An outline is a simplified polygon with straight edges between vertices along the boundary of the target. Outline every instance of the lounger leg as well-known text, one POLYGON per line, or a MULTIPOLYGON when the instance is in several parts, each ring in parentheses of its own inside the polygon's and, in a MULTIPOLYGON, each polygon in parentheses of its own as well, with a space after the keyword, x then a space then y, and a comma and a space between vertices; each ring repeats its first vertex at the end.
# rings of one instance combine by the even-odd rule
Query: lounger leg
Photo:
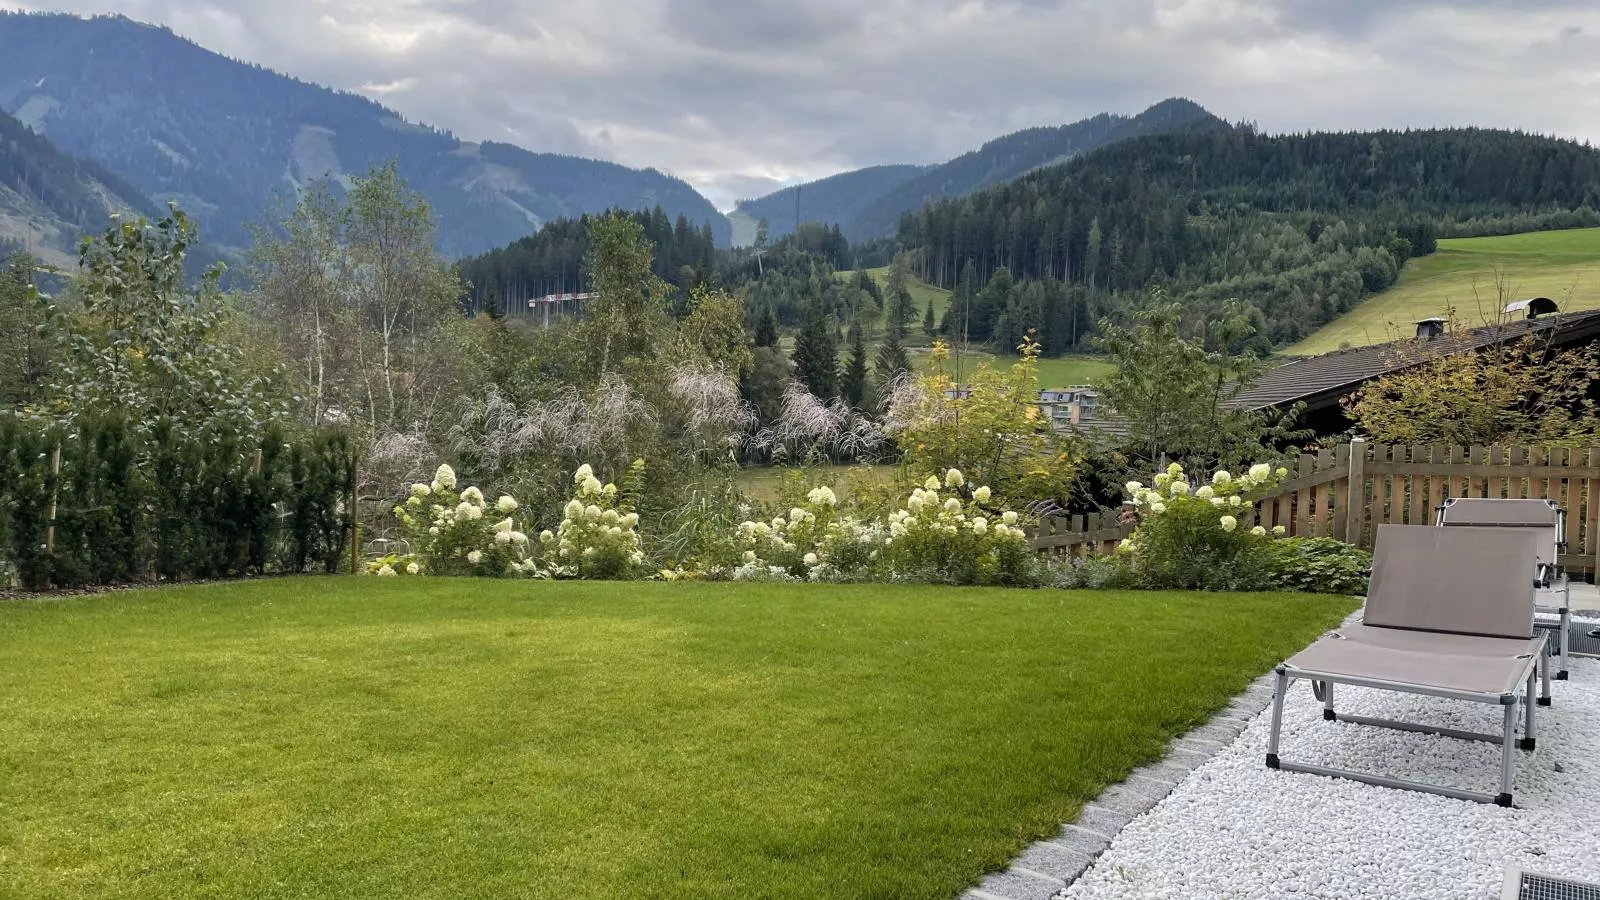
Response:
POLYGON ((1550 687, 1551 675, 1550 671, 1551 660, 1548 641, 1545 642, 1545 649, 1538 662, 1541 676, 1542 689, 1541 694, 1537 702, 1539 706, 1548 707, 1552 705, 1550 687))
POLYGON ((1519 748, 1526 751, 1533 751, 1535 747, 1535 736, 1534 732, 1535 724, 1535 681, 1536 673, 1530 668, 1525 686, 1525 717, 1523 738, 1519 744, 1519 748))
POLYGON ((1331 682, 1322 682, 1323 690, 1323 720, 1332 721, 1336 720, 1336 716, 1334 708, 1334 684, 1331 682))
POLYGON ((1268 748, 1265 765, 1274 769, 1279 768, 1278 752, 1284 703, 1289 680, 1286 669, 1281 666, 1277 668, 1268 748))
POLYGON ((1561 663, 1560 668, 1555 676, 1557 680, 1568 680, 1569 674, 1571 615, 1570 606, 1564 606, 1560 611, 1560 630, 1559 634, 1561 663))
POLYGON ((1512 701, 1503 705, 1501 785, 1501 792, 1495 799, 1495 804, 1505 807, 1512 806, 1512 785, 1514 773, 1514 764, 1512 752, 1516 713, 1516 704, 1513 698, 1512 701))

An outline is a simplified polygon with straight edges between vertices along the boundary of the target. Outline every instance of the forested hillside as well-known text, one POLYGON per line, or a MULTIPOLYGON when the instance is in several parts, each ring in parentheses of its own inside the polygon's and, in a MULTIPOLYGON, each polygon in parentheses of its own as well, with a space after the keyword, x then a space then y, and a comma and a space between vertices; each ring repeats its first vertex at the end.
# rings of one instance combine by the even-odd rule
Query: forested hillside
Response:
POLYGON ((1393 282, 1407 258, 1432 251, 1436 234, 1506 232, 1593 222, 1600 199, 1600 153, 1574 142, 1509 132, 1475 129, 1267 136, 1241 129, 1215 133, 1159 135, 1118 143, 1064 166, 1047 169, 969 197, 930 205, 901 222, 901 243, 915 249, 919 275, 933 283, 958 288, 951 313, 975 338, 1007 343, 1020 328, 1059 333, 1073 303, 1086 308, 1079 321, 1092 321, 1160 281, 1197 316, 1215 312, 1228 298, 1245 300, 1264 341, 1276 346, 1296 340, 1393 282), (1002 268, 1005 281, 1039 281, 1036 299, 1023 303, 1010 290, 981 302, 977 295, 1002 268))
MULTIPOLYGON (((575 219, 560 219, 507 246, 461 261, 457 268, 467 286, 466 305, 471 312, 497 310, 513 315, 527 314, 529 300, 550 294, 587 291, 591 287, 584 263, 588 250, 592 218, 586 215, 575 219)), ((686 287, 711 280, 716 246, 709 226, 694 227, 681 214, 674 223, 660 206, 650 211, 629 212, 654 247, 652 272, 675 286, 686 287)))
POLYGON ((885 165, 850 171, 795 187, 786 188, 757 199, 740 201, 737 211, 752 221, 767 220, 769 237, 777 238, 794 232, 797 221, 831 224, 850 223, 862 208, 898 185, 924 171, 925 167, 910 165, 885 165))
POLYGON ((534 231, 544 222, 620 206, 645 209, 659 204, 671 216, 685 215, 697 226, 708 221, 718 242, 727 243, 729 225, 713 206, 685 182, 656 172, 555 154, 533 153, 504 144, 462 142, 452 134, 418 124, 369 99, 304 82, 208 51, 166 30, 115 17, 0 13, 0 105, 71 153, 100 162, 158 202, 175 199, 199 220, 204 240, 235 248, 249 245, 251 227, 263 221, 279 196, 327 176, 342 184, 376 164, 396 159, 400 174, 429 201, 438 222, 438 249, 452 257, 483 251, 534 231))
POLYGON ((892 234, 904 214, 914 212, 929 202, 958 197, 1017 178, 1038 168, 1058 164, 1117 142, 1152 134, 1226 131, 1229 125, 1190 100, 1175 98, 1157 103, 1136 116, 1101 114, 1069 125, 1026 129, 987 143, 983 147, 909 178, 863 206, 853 218, 842 223, 846 234, 853 240, 865 240, 892 234))
POLYGON ((137 190, 98 165, 68 155, 12 117, 0 111, 0 258, 27 250, 53 264, 65 265, 75 258, 77 240, 85 233, 104 229, 108 214, 124 212, 153 216, 157 211, 137 190))

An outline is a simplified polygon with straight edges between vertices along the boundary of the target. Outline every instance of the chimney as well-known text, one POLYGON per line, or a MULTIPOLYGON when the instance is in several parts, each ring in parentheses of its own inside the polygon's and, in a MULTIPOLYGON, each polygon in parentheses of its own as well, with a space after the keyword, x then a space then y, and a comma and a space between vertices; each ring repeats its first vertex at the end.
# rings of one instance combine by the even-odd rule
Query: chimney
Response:
POLYGON ((1446 329, 1446 319, 1435 317, 1416 321, 1416 337, 1421 340, 1431 340, 1443 334, 1446 329))

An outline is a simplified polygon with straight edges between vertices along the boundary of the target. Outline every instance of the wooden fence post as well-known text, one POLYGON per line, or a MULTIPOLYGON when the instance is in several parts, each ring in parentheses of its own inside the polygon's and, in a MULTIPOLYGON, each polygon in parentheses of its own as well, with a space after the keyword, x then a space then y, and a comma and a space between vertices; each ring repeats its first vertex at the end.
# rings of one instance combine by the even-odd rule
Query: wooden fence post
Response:
POLYGON ((1356 547, 1362 547, 1364 520, 1366 512, 1365 469, 1367 446, 1365 439, 1357 438, 1352 441, 1350 446, 1348 500, 1346 508, 1346 541, 1356 547))

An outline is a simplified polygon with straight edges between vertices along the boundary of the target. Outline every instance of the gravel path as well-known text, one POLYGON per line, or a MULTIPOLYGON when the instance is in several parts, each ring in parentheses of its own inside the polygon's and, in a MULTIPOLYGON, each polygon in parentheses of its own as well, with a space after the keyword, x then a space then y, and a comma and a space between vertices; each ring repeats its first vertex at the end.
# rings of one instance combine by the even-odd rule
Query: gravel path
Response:
MULTIPOLYGON (((1319 776, 1269 770, 1263 765, 1269 716, 1256 716, 1233 743, 1196 769, 1148 813, 1129 823, 1094 864, 1058 897, 1073 900, 1120 898, 1390 898, 1495 900, 1506 864, 1600 882, 1600 660, 1574 659, 1570 681, 1553 683, 1554 706, 1539 710, 1536 753, 1519 754, 1514 810, 1319 776)), ((1324 720, 1306 682, 1296 682, 1286 703, 1283 752, 1286 758, 1394 774, 1482 790, 1492 790, 1497 780, 1499 747, 1324 720)), ((1340 711, 1441 723, 1481 731, 1497 731, 1498 709, 1340 686, 1340 711)))

